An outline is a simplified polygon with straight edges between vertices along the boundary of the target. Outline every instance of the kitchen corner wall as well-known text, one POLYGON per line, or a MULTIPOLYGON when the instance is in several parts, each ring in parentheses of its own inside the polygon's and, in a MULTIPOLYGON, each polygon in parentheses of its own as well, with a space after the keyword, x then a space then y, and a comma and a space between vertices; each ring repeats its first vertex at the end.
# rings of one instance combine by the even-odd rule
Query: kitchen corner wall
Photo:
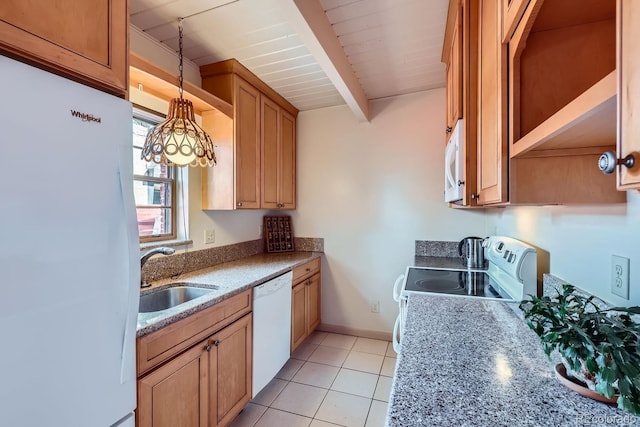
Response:
POLYGON ((537 247, 548 257, 549 265, 548 271, 559 278, 583 289, 615 305, 640 305, 640 255, 638 242, 640 242, 640 195, 634 192, 628 192, 628 204, 597 206, 565 206, 513 207, 497 210, 487 210, 489 230, 495 229, 496 234, 508 235, 527 242, 537 247), (613 254, 630 258, 630 300, 623 299, 611 293, 611 258, 613 254))
POLYGON ((481 211, 463 211, 451 209, 443 202, 444 160, 445 92, 443 88, 429 91, 372 101, 370 105, 372 116, 370 123, 358 123, 346 105, 302 112, 298 116, 297 176, 298 182, 298 210, 292 213, 295 235, 324 237, 325 260, 322 269, 322 323, 361 330, 390 333, 397 313, 397 306, 391 295, 394 281, 413 260, 416 240, 443 240, 456 241, 468 235, 484 235, 486 231, 485 214, 481 211), (370 307, 373 302, 380 302, 380 314, 372 313, 370 307))

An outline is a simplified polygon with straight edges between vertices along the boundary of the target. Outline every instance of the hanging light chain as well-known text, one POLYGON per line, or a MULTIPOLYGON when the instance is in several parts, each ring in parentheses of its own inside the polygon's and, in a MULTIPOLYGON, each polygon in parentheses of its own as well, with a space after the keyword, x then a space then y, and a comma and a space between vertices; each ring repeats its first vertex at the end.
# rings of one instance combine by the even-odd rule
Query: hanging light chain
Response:
POLYGON ((178 18, 179 40, 179 94, 181 100, 183 97, 183 22, 184 18, 178 18))
POLYGON ((179 98, 175 98, 170 101, 167 117, 163 122, 149 129, 144 145, 141 151, 141 158, 149 162, 151 161, 162 164, 174 164, 180 166, 190 165, 195 166, 212 166, 216 164, 216 160, 212 138, 196 122, 192 101, 183 98, 183 18, 178 18, 179 40, 179 98))

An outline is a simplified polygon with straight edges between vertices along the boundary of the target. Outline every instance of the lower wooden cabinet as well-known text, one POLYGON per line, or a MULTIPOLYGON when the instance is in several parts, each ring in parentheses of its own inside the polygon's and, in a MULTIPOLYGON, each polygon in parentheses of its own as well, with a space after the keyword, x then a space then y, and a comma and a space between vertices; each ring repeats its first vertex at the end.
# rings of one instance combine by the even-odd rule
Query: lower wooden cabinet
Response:
POLYGON ((319 326, 321 319, 321 277, 319 269, 319 258, 315 264, 318 267, 309 267, 313 262, 306 264, 303 268, 313 275, 307 275, 297 281, 295 280, 296 274, 294 269, 294 281, 292 289, 292 315, 291 338, 291 352, 293 353, 300 344, 319 326))
POLYGON ((203 427, 226 426, 241 411, 251 398, 252 358, 252 314, 250 313, 197 344, 139 379, 138 387, 137 427, 203 427))
POLYGON ((136 411, 138 427, 208 427, 209 380, 209 353, 205 350, 206 344, 202 342, 138 380, 138 406, 136 411))
POLYGON ((208 374, 210 395, 209 405, 210 409, 210 426, 225 426, 232 421, 251 399, 252 391, 252 314, 249 314, 224 329, 209 339, 207 345, 211 346, 209 357, 209 370, 208 374))

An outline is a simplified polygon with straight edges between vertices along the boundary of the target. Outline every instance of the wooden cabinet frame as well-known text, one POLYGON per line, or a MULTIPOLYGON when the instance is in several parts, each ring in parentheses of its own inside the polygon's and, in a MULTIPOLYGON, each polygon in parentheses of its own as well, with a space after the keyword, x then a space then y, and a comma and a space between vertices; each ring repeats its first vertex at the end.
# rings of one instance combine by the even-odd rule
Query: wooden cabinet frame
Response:
POLYGON ((232 59, 227 61, 201 66, 203 88, 233 105, 234 113, 230 123, 220 114, 208 117, 206 122, 214 128, 220 128, 223 136, 215 140, 220 166, 203 170, 203 209, 296 209, 296 173, 295 158, 297 109, 238 62, 232 59))
POLYGON ((125 97, 128 87, 128 0, 69 0, 61 7, 60 2, 37 0, 21 0, 0 2, 0 50, 66 77, 121 97, 125 97))
POLYGON ((291 335, 291 352, 293 353, 299 346, 321 323, 321 276, 320 257, 293 270, 292 289, 292 312, 291 335))

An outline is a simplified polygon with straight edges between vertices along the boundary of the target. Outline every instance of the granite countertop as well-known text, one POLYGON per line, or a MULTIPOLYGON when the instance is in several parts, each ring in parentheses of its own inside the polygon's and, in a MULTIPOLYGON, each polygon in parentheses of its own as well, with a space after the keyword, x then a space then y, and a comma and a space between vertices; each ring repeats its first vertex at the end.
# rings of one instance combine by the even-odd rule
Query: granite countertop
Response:
POLYGON ((269 254, 260 254, 238 260, 217 265, 213 267, 199 270, 184 274, 176 278, 165 279, 152 282, 150 288, 142 290, 142 294, 168 287, 169 283, 186 282, 202 287, 216 287, 212 293, 172 308, 158 312, 138 314, 137 331, 137 337, 141 337, 208 307, 287 272, 300 265, 322 256, 320 252, 293 252, 289 253, 269 254))
POLYGON ((427 256, 415 256, 412 266, 421 267, 428 267, 446 269, 465 269, 466 267, 461 257, 449 257, 427 256))
POLYGON ((392 387, 387 418, 387 426, 533 426, 618 425, 637 424, 640 419, 616 408, 581 396, 562 385, 555 377, 553 363, 548 360, 537 337, 515 313, 513 304, 470 298, 422 294, 413 294, 409 297, 406 322, 392 387))

